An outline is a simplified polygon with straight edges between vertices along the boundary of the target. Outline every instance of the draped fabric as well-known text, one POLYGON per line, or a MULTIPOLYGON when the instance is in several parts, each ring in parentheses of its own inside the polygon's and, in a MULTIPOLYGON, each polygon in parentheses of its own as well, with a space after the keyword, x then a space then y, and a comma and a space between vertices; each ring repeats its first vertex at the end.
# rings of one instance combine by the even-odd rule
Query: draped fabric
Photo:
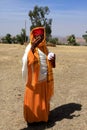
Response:
MULTIPOLYGON (((34 55, 32 52, 30 48, 29 47, 29 51, 27 51, 27 65, 27 77, 25 90, 24 99, 24 117, 26 121, 30 123, 35 122, 43 121, 47 122, 48 120, 49 113, 50 109, 50 100, 54 92, 54 84, 52 68, 51 64, 48 59, 48 54, 49 52, 46 46, 46 42, 45 29, 42 27, 38 27, 41 28, 44 30, 44 38, 42 42, 39 45, 34 51, 34 55), (43 57, 44 56, 46 56, 42 59, 46 60, 45 63, 47 70, 45 67, 45 72, 46 76, 43 80, 43 78, 40 78, 41 70, 41 62, 42 62, 40 57, 41 53, 44 53, 43 57)), ((33 40, 34 42, 33 31, 38 28, 36 28, 32 30, 30 34, 30 44, 32 45, 33 40)))

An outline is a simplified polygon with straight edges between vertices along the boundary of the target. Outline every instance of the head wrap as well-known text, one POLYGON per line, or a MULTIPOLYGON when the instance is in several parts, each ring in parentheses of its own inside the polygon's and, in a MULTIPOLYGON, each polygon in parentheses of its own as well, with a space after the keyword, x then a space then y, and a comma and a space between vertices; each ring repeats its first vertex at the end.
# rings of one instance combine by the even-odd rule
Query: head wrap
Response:
POLYGON ((39 35, 44 35, 44 29, 42 28, 37 28, 32 31, 34 37, 38 36, 39 35))
POLYGON ((30 43, 32 44, 35 39, 35 36, 42 35, 44 35, 44 39, 43 40, 39 45, 38 47, 45 46, 46 46, 46 37, 45 28, 43 27, 37 27, 33 29, 32 29, 30 33, 30 43))

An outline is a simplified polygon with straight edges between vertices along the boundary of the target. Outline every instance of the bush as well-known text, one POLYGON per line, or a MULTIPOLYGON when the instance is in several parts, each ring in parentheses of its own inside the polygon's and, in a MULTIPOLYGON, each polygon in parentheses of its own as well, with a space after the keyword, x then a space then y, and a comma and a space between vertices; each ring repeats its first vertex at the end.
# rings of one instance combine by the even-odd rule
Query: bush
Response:
POLYGON ((49 43, 51 43, 57 45, 58 45, 58 40, 59 42, 58 38, 49 38, 49 43))

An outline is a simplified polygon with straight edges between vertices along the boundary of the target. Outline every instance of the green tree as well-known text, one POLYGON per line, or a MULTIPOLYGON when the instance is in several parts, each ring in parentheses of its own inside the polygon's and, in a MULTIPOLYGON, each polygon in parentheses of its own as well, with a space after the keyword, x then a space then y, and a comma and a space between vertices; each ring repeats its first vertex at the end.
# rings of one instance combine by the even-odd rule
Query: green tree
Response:
POLYGON ((69 45, 77 45, 75 35, 73 34, 71 35, 67 38, 67 40, 69 45))
POLYGON ((17 33, 16 38, 17 43, 23 44, 23 42, 20 34, 18 34, 17 33))
POLYGON ((22 29, 21 32, 21 34, 16 35, 16 41, 21 44, 25 44, 23 43, 28 41, 28 36, 26 36, 26 32, 25 29, 22 29))
POLYGON ((49 8, 47 6, 43 7, 41 7, 35 6, 32 12, 30 9, 28 16, 29 15, 31 22, 30 30, 34 28, 35 27, 42 26, 46 28, 46 36, 49 37, 51 36, 51 31, 52 19, 47 19, 46 14, 47 16, 50 12, 49 8))
POLYGON ((5 37, 2 37, 1 39, 2 43, 6 43, 6 41, 5 37))
POLYGON ((5 43, 10 43, 11 45, 12 41, 11 34, 7 33, 9 34, 6 34, 6 36, 2 38, 2 42, 5 43))
POLYGON ((27 41, 26 31, 27 30, 23 29, 21 31, 21 36, 23 43, 27 41))
POLYGON ((12 43, 18 43, 16 41, 16 37, 14 35, 12 38, 12 43))
POLYGON ((82 35, 82 36, 85 40, 87 44, 87 31, 86 30, 86 34, 82 35))
POLYGON ((55 38, 51 38, 50 37, 49 42, 53 44, 58 45, 59 41, 59 40, 56 36, 55 38))

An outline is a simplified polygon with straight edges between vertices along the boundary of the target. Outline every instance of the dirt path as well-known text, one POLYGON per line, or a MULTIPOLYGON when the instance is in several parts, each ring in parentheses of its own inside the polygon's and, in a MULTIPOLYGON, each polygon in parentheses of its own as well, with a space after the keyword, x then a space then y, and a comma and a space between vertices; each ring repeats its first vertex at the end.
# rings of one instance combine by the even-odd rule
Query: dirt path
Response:
POLYGON ((24 52, 25 46, 17 45, 11 44, 13 45, 5 44, 0 44, 0 130, 44 130, 48 129, 49 130, 87 130, 87 47, 79 46, 80 47, 61 46, 53 47, 49 47, 49 49, 55 53, 56 53, 56 69, 52 70, 54 71, 55 87, 55 92, 54 96, 51 101, 51 117, 50 115, 51 122, 46 125, 46 124, 35 126, 29 127, 31 128, 26 128, 26 122, 24 121, 23 114, 23 99, 25 86, 24 85, 21 74, 22 60, 21 61, 24 52))

